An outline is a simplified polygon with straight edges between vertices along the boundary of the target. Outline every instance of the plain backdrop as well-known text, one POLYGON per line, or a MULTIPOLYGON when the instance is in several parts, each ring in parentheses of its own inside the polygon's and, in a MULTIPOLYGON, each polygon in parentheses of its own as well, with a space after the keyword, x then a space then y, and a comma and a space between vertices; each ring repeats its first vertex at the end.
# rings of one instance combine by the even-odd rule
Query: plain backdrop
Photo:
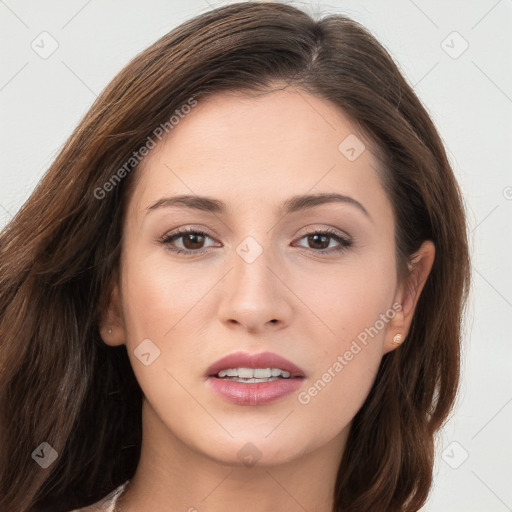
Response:
MULTIPOLYGON (((373 1, 288 2, 315 14, 344 13, 367 26, 389 50, 427 108, 441 134, 467 202, 473 261, 473 288, 465 327, 463 377, 458 402, 451 418, 439 437, 433 493, 424 510, 430 512, 497 512, 512 510, 512 346, 510 334, 512 323, 511 248, 512 208, 511 137, 512 119, 512 0, 447 1, 405 0, 373 1)), ((100 91, 133 56, 186 19, 227 2, 208 0, 108 0, 28 1, 0 0, 1 63, 0 68, 1 147, 0 182, 0 230, 27 198, 65 141, 100 91)))

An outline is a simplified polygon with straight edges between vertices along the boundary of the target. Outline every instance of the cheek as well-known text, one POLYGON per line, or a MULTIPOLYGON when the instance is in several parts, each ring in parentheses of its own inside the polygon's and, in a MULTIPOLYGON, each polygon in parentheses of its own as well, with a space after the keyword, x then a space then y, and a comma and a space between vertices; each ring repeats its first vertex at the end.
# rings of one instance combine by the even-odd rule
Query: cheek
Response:
POLYGON ((206 311, 208 293, 218 280, 212 275, 200 273, 191 265, 170 265, 165 254, 146 256, 133 251, 125 260, 122 270, 122 293, 123 311, 127 334, 127 348, 136 377, 147 396, 152 396, 152 404, 169 404, 170 396, 178 411, 182 405, 186 409, 187 396, 177 382, 185 383, 189 388, 188 378, 196 385, 204 370, 207 366, 204 360, 204 350, 207 337, 203 336, 204 324, 211 315, 211 311, 206 311), (144 353, 151 352, 150 359, 155 361, 146 366, 138 356, 144 346, 144 353))
POLYGON ((201 300, 213 283, 209 283, 208 276, 198 275, 194 270, 180 265, 170 266, 164 257, 138 258, 136 253, 126 260, 122 274, 123 308, 130 343, 134 343, 141 338, 153 338, 161 342, 173 336, 187 325, 190 329, 190 321, 196 314, 196 308, 201 309, 201 300))
POLYGON ((297 394, 297 410, 310 430, 317 433, 317 437, 325 442, 332 438, 348 426, 365 401, 373 384, 382 358, 384 329, 379 330, 374 327, 379 320, 379 315, 382 311, 377 300, 371 304, 354 300, 338 306, 332 317, 326 319, 336 332, 336 336, 329 333, 317 340, 315 349, 311 354, 314 368, 304 386, 297 394))
MULTIPOLYGON (((305 388, 297 396, 300 407, 304 408, 311 428, 321 429, 325 435, 332 435, 347 425, 363 404, 372 386, 382 358, 384 337, 395 311, 392 307, 396 283, 393 258, 379 257, 375 256, 342 268, 337 272, 329 271, 329 276, 324 272, 315 274, 316 287, 305 287, 297 293, 308 297, 308 305, 321 322, 312 354, 314 370, 305 388)), ((315 337, 310 330, 310 337, 315 337)))
MULTIPOLYGON (((193 420, 189 424, 175 414, 183 415, 183 411, 193 412, 196 418, 201 418, 203 410, 191 399, 187 391, 197 386, 199 370, 192 372, 193 366, 192 362, 200 360, 203 340, 199 337, 192 334, 197 330, 193 325, 195 319, 203 317, 201 299, 215 283, 204 276, 193 276, 191 270, 177 265, 172 269, 164 258, 146 258, 134 251, 125 261, 122 273, 123 310, 127 332, 127 348, 134 373, 152 409, 156 411, 158 417, 164 418, 167 424, 178 428, 183 423, 182 437, 190 435, 188 431, 193 432, 193 420), (138 355, 144 345, 144 353, 149 353, 150 364, 146 365, 138 355)), ((198 364, 198 368, 203 369, 204 364, 198 364)))
POLYGON ((395 315, 392 306, 397 284, 392 249, 369 251, 363 255, 352 253, 338 265, 329 265, 322 268, 308 269, 303 273, 315 278, 297 280, 294 284, 294 292, 300 297, 305 299, 305 304, 313 314, 309 315, 311 325, 320 323, 322 341, 321 345, 323 354, 333 354, 349 348, 350 342, 358 337, 362 342, 365 334, 370 328, 375 347, 384 337, 389 320, 383 322, 386 313, 395 315), (374 332, 375 325, 379 333, 374 332))
POLYGON ((310 379, 305 388, 298 393, 297 398, 296 417, 301 418, 308 431, 315 432, 315 443, 325 443, 347 429, 355 416, 362 406, 369 393, 375 378, 381 359, 380 351, 367 347, 356 348, 352 347, 351 355, 349 360, 345 351, 334 352, 328 359, 330 364, 324 366, 323 370, 316 374, 310 379))

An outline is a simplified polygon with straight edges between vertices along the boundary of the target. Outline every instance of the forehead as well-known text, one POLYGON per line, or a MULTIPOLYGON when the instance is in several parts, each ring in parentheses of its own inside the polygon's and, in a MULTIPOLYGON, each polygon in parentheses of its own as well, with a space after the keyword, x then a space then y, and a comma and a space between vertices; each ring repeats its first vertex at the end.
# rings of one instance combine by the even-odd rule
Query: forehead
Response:
POLYGON ((371 203, 367 209, 390 208, 379 178, 378 163, 372 154, 369 144, 337 106, 326 100, 297 89, 288 88, 268 93, 248 94, 237 92, 217 94, 199 101, 190 113, 181 117, 169 134, 146 158, 141 169, 135 193, 137 203, 142 207, 164 195, 175 194, 196 194, 222 198, 231 208, 259 210, 264 202, 281 204, 292 195, 323 192, 335 192, 353 197, 362 203, 371 203))

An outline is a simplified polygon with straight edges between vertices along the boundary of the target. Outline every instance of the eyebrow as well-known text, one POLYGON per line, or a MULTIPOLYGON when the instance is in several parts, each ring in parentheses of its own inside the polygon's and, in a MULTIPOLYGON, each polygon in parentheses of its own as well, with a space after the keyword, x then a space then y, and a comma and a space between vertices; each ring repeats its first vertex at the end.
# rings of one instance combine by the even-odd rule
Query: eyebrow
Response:
MULTIPOLYGON (((352 197, 336 193, 317 193, 319 194, 297 195, 292 197, 284 201, 278 209, 279 214, 284 215, 306 210, 318 206, 331 203, 340 203, 352 205, 356 208, 371 220, 371 217, 366 208, 358 201, 352 197)), ((159 208, 168 207, 185 207, 217 214, 223 214, 228 211, 228 207, 223 201, 213 198, 205 196, 189 195, 177 195, 179 196, 165 197, 160 199, 150 206, 147 207, 148 213, 159 208)))

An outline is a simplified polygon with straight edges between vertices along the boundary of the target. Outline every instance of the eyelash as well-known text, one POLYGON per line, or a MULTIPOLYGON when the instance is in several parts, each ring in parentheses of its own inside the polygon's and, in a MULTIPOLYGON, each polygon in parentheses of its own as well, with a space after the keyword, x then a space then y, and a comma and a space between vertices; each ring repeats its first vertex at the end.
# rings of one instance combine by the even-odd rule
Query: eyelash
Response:
MULTIPOLYGON (((350 238, 342 236, 338 232, 328 228, 310 232, 302 236, 299 240, 314 235, 328 235, 328 237, 333 239, 340 244, 338 248, 315 249, 304 247, 302 248, 318 254, 340 253, 352 246, 353 242, 350 238)), ((170 247, 171 242, 188 234, 195 234, 210 238, 212 238, 206 232, 192 228, 186 228, 184 229, 179 229, 174 233, 170 235, 164 235, 160 240, 161 244, 168 245, 169 250, 177 254, 183 254, 187 255, 196 254, 194 255, 201 254, 207 251, 207 249, 190 250, 170 247)))

